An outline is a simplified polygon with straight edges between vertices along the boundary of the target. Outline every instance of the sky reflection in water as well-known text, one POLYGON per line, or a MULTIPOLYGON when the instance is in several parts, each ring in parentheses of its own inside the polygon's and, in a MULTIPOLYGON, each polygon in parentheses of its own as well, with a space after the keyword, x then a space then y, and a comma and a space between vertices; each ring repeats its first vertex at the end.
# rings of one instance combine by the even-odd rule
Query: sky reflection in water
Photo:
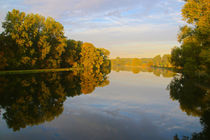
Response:
MULTIPOLYGON (((38 139, 42 140, 49 139, 59 139, 63 140, 68 139, 75 139, 79 140, 88 139, 142 139, 153 140, 151 139, 162 140, 173 139, 173 136, 177 134, 180 136, 184 135, 190 136, 193 132, 197 132, 201 131, 201 127, 198 117, 187 116, 186 113, 181 111, 179 107, 179 103, 170 99, 169 91, 166 89, 173 77, 169 77, 157 76, 152 73, 146 72, 141 72, 137 74, 133 74, 132 72, 124 71, 117 72, 113 71, 108 75, 110 84, 102 88, 97 88, 90 94, 82 95, 73 97, 68 97, 64 103, 64 110, 62 114, 50 122, 46 122, 39 125, 29 126, 14 133, 12 129, 8 129, 5 121, 1 116, 0 129, 0 139, 38 139)), ((5 112, 2 110, 1 115, 5 112)))

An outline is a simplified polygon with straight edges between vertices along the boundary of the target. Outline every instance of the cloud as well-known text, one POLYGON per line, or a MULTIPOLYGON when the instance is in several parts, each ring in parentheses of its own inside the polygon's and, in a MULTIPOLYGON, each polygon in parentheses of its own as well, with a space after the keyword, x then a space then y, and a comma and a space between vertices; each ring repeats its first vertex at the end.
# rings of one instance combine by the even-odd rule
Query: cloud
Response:
POLYGON ((97 29, 99 28, 93 29, 89 29, 85 31, 76 33, 74 33, 73 37, 78 39, 79 38, 86 41, 92 41, 97 40, 100 42, 96 45, 100 45, 104 44, 113 46, 114 45, 132 44, 133 43, 139 42, 143 43, 148 42, 165 42, 176 41, 176 36, 178 29, 178 27, 172 25, 164 24, 157 25, 149 24, 138 24, 140 25, 133 26, 129 26, 109 27, 103 28, 97 29))
MULTIPOLYGON (((140 46, 138 50, 142 52, 148 47, 153 45, 154 51, 157 45, 154 45, 161 42, 162 46, 166 46, 165 50, 169 50, 169 46, 173 47, 176 42, 176 35, 178 31, 178 26, 184 24, 181 20, 180 12, 183 2, 179 2, 179 0, 130 0, 81 0, 10 0, 4 1, 0 0, 0 21, 3 21, 7 11, 15 8, 28 13, 38 13, 45 16, 51 16, 64 25, 65 34, 68 38, 72 38, 77 40, 81 40, 94 43, 97 46, 104 47, 111 50, 110 51, 119 49, 118 52, 120 53, 122 49, 117 46, 122 46, 126 48, 121 54, 126 54, 125 50, 129 51, 129 48, 136 48, 140 46)), ((160 52, 157 48, 155 52, 160 52)), ((134 55, 134 51, 130 53, 134 55)))
POLYGON ((72 34, 68 35, 72 37, 70 38, 78 39, 82 40, 86 42, 90 42, 94 44, 99 47, 103 47, 109 49, 111 52, 111 57, 121 56, 128 57, 153 57, 158 54, 160 53, 161 54, 170 53, 171 48, 175 46, 176 45, 178 45, 176 41, 176 35, 178 31, 178 27, 172 25, 164 24, 159 25, 147 24, 140 24, 142 25, 131 26, 127 26, 111 27, 91 29, 85 31, 72 34))
POLYGON ((89 0, 87 3, 87 0, 38 0, 25 0, 24 3, 31 8, 32 11, 38 11, 55 17, 60 16, 68 15, 73 16, 87 16, 91 14, 95 15, 99 14, 110 13, 116 10, 125 10, 141 6, 143 9, 151 7, 159 2, 161 0, 149 0, 151 1, 143 0, 131 0, 133 1, 127 0, 119 0, 115 1, 111 0, 89 0))

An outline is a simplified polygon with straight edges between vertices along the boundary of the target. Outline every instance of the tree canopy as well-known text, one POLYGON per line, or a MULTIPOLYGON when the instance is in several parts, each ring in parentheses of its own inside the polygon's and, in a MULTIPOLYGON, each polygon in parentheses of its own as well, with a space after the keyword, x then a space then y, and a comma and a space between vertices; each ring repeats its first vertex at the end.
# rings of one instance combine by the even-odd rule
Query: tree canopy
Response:
POLYGON ((3 31, 0 35, 0 70, 32 69, 57 68, 83 67, 97 71, 104 65, 109 65, 109 56, 110 52, 103 48, 96 48, 93 44, 89 43, 84 43, 84 45, 82 41, 76 41, 71 39, 67 39, 64 35, 64 28, 61 24, 50 17, 46 18, 38 14, 27 14, 14 9, 8 13, 3 24, 2 22, 3 31))
POLYGON ((171 61, 174 66, 183 68, 183 69, 185 73, 189 73, 191 75, 196 73, 200 75, 206 74, 210 74, 210 19, 210 7, 209 0, 186 0, 186 2, 182 10, 182 12, 183 20, 187 22, 189 24, 180 28, 180 32, 178 35, 178 41, 182 44, 180 45, 182 46, 173 48, 171 54, 171 61))
POLYGON ((54 20, 54 19, 50 17, 46 18, 40 15, 36 14, 26 14, 15 9, 8 13, 5 20, 2 25, 4 32, 3 30, 1 41, 5 43, 1 47, 1 51, 5 52, 9 50, 12 54, 4 53, 7 61, 8 67, 12 66, 11 70, 16 68, 19 69, 42 68, 55 68, 60 67, 61 56, 64 51, 66 39, 64 36, 64 29, 62 25, 54 20), (9 39, 13 41, 13 44, 9 43, 9 39), (12 55, 14 59, 10 59, 11 55, 12 55))

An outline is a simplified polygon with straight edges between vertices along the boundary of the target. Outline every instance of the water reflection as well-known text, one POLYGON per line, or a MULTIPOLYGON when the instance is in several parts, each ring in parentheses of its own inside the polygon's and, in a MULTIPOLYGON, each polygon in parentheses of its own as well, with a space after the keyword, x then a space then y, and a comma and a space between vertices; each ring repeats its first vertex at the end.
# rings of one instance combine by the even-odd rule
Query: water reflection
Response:
POLYGON ((176 73, 171 70, 163 68, 159 68, 147 67, 139 67, 133 66, 117 65, 113 65, 112 68, 112 70, 117 72, 124 71, 129 71, 133 73, 133 74, 137 74, 141 72, 148 72, 152 73, 156 76, 160 76, 162 75, 164 77, 173 77, 176 73))
POLYGON ((73 97, 79 95, 83 93, 86 94, 90 93, 97 87, 105 86, 109 84, 109 80, 107 78, 107 74, 111 71, 106 70, 96 73, 86 70, 86 71, 78 73, 73 72, 53 73, 28 74, 22 75, 5 75, 0 77, 0 107, 4 110, 2 114, 9 128, 11 128, 15 131, 19 130, 28 126, 38 125, 47 121, 51 121, 60 115, 63 111, 63 104, 67 97, 73 97))
MULTIPOLYGON (((168 88, 170 91, 170 96, 172 100, 175 100, 179 101, 180 107, 183 111, 187 113, 187 115, 196 116, 200 117, 200 121, 203 126, 203 131, 199 133, 193 133, 191 138, 185 136, 181 139, 193 139, 191 140, 197 139, 201 140, 199 139, 205 140, 210 139, 210 91, 210 87, 209 89, 210 82, 208 78, 204 77, 200 77, 198 78, 189 76, 184 74, 180 74, 180 75, 175 76, 169 85, 168 88)), ((178 136, 175 136, 174 139, 178 139, 178 136)))
POLYGON ((193 139, 207 139, 209 131, 209 107, 210 103, 209 98, 208 80, 202 79, 199 80, 181 75, 176 76, 172 79, 173 72, 162 69, 142 68, 137 67, 134 69, 125 68, 121 71, 128 71, 126 72, 117 72, 113 71, 109 76, 110 84, 107 75, 111 70, 104 70, 98 73, 94 73, 90 71, 78 72, 47 73, 24 75, 7 75, 0 77, 0 106, 2 109, 3 120, 0 125, 1 134, 0 139, 6 139, 8 135, 13 139, 28 139, 37 135, 41 138, 46 139, 69 139, 70 136, 73 139, 144 139, 151 140, 156 139, 165 140, 173 138, 176 139, 183 138, 187 139, 193 132, 197 132, 190 137, 193 139), (203 124, 202 132, 198 116, 203 124), (82 94, 91 94, 77 97, 74 97, 82 94), (180 102, 172 102, 171 99, 175 100, 180 102), (27 126, 39 125, 34 127, 27 127, 27 126), (167 84, 170 91, 166 90, 167 84), (9 130, 19 131, 14 133, 9 130), (3 124, 7 124, 10 130, 3 124), (95 88, 107 86, 105 88, 95 88), (179 103, 182 110, 179 109, 179 103), (188 116, 183 112, 187 112, 188 116), (49 121, 51 123, 43 123, 49 121))

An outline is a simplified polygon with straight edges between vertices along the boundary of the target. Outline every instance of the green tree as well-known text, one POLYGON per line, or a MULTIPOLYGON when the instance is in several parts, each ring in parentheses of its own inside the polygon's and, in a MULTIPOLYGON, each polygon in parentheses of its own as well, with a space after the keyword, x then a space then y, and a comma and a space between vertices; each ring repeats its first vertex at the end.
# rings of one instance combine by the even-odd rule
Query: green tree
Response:
POLYGON ((3 35, 5 36, 4 40, 6 44, 1 49, 5 49, 9 48, 11 52, 12 50, 14 56, 7 56, 9 60, 11 57, 15 58, 15 62, 8 61, 8 69, 13 69, 14 66, 17 69, 45 68, 55 68, 60 66, 61 57, 60 57, 66 45, 66 39, 64 36, 63 26, 50 17, 46 18, 40 15, 36 14, 26 14, 17 10, 13 9, 12 11, 7 13, 6 19, 3 23, 2 26, 4 30, 3 35), (11 46, 10 40, 14 41, 15 45, 11 46))
POLYGON ((166 54, 164 55, 163 55, 161 63, 162 67, 171 67, 170 59, 171 61, 171 55, 170 54, 166 54))
POLYGON ((82 67, 90 69, 98 72, 105 67, 110 67, 110 63, 109 56, 110 52, 103 48, 96 48, 93 44, 89 43, 84 43, 84 44, 80 41, 71 40, 70 38, 68 41, 64 35, 64 30, 61 24, 50 17, 46 18, 40 15, 36 14, 27 14, 14 9, 8 13, 5 20, 2 25, 4 31, 0 35, 0 44, 1 42, 0 51, 0 70, 5 69, 36 69, 43 68, 78 67, 82 67))
POLYGON ((174 48, 171 53, 172 57, 171 58, 172 64, 177 67, 182 67, 186 73, 189 73, 190 75, 198 73, 201 74, 209 74, 210 72, 210 35, 210 17, 210 7, 209 0, 186 0, 186 2, 182 10, 182 14, 183 18, 187 23, 192 25, 186 26, 188 25, 186 25, 180 28, 180 32, 178 36, 178 40, 181 44, 181 48, 174 48))
POLYGON ((158 55, 154 57, 153 60, 153 66, 155 66, 160 67, 161 65, 161 57, 162 56, 158 55))
POLYGON ((80 64, 79 61, 80 63, 81 54, 80 56, 81 51, 82 43, 81 41, 69 40, 71 39, 67 40, 65 50, 63 54, 62 55, 62 62, 61 66, 65 68, 68 67, 76 66, 80 64))

